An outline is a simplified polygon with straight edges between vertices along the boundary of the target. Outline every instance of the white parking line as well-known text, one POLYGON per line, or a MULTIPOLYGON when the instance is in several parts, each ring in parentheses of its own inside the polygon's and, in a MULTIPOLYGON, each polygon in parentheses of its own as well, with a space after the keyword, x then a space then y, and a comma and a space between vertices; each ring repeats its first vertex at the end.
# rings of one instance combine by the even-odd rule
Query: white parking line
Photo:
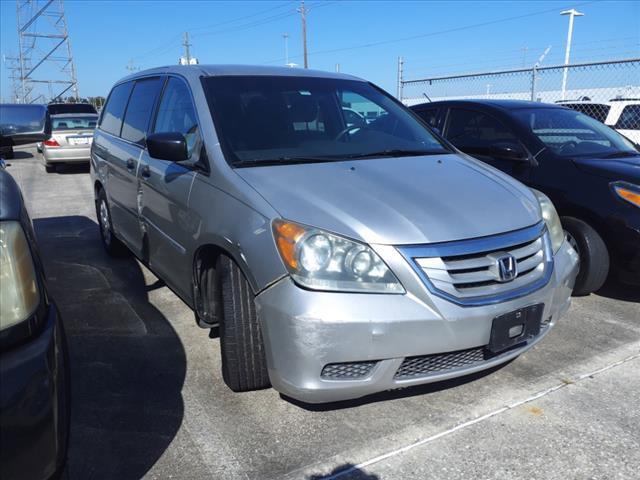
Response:
POLYGON ((322 480, 334 480, 389 458, 399 455, 419 446, 427 444, 465 428, 482 422, 488 419, 507 411, 538 399, 563 388, 569 385, 581 382, 587 379, 640 357, 640 352, 615 362, 607 365, 594 371, 580 375, 571 380, 564 381, 559 384, 539 392, 522 400, 512 403, 486 414, 455 426, 449 429, 439 433, 370 459, 329 476, 323 477, 322 480))

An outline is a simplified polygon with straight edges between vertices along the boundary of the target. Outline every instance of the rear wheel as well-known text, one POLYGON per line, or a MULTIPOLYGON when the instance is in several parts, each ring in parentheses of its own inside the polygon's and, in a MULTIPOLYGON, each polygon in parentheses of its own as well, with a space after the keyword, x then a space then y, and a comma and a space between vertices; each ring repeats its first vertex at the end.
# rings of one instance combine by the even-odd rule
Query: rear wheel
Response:
POLYGON ((222 359, 222 372, 225 383, 234 391, 239 392, 266 388, 270 386, 268 375, 263 339, 253 293, 247 280, 242 272, 235 262, 228 257, 221 255, 216 263, 215 269, 220 291, 220 313, 221 317, 220 326, 220 335, 222 359))
POLYGON ((562 222, 565 232, 566 239, 571 246, 577 251, 580 259, 580 265, 573 293, 573 295, 578 296, 587 295, 601 288, 608 276, 610 264, 609 254, 606 246, 603 240, 597 232, 589 225, 583 221, 572 217, 563 217, 562 222))
POLYGON ((48 173, 55 173, 57 170, 56 165, 48 163, 46 163, 45 166, 45 171, 48 173))
POLYGON ((113 234, 112 223, 110 211, 107 200, 105 191, 101 188, 98 193, 98 197, 96 201, 96 212, 98 220, 102 242, 105 249, 110 256, 120 257, 126 255, 130 252, 125 245, 113 234))

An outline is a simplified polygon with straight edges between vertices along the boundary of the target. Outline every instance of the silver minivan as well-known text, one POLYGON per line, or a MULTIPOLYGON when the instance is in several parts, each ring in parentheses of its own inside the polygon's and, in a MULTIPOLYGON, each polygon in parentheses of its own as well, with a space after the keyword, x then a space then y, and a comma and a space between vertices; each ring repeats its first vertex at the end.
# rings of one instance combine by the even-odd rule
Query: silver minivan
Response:
POLYGON ((311 403, 350 399, 381 391, 448 379, 499 365, 523 353, 543 338, 568 308, 578 263, 576 252, 565 242, 561 224, 550 200, 502 173, 463 154, 437 136, 400 103, 372 83, 347 75, 289 68, 202 65, 166 67, 137 73, 115 84, 99 120, 91 150, 91 171, 102 240, 110 255, 133 253, 194 310, 197 322, 203 328, 219 327, 224 381, 236 392, 272 386, 287 396, 311 403))

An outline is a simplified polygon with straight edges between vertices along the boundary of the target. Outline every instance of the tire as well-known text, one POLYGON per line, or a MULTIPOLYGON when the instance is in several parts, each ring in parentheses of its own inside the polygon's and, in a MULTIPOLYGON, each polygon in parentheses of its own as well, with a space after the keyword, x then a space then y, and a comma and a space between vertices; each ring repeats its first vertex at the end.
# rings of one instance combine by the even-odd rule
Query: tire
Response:
POLYGON ((249 284, 242 272, 235 262, 228 257, 220 255, 216 263, 216 269, 220 298, 220 312, 221 320, 219 329, 221 346, 223 379, 229 388, 236 392, 249 391, 270 387, 268 375, 264 345, 259 320, 256 310, 254 296, 249 284))
POLYGON ((567 240, 576 249, 580 259, 580 265, 573 293, 574 296, 580 296, 587 295, 601 288, 608 276, 610 265, 610 260, 608 250, 601 236, 589 225, 583 221, 572 217, 563 217, 562 222, 567 240))
POLYGON ((112 228, 112 223, 110 211, 107 200, 105 191, 101 188, 98 192, 98 196, 96 202, 96 212, 103 246, 109 255, 115 257, 121 257, 126 256, 130 253, 128 249, 114 234, 112 228))
POLYGON ((48 173, 53 173, 57 172, 57 168, 56 165, 47 163, 45 165, 45 171, 48 173))
POLYGON ((8 160, 12 159, 16 158, 15 157, 14 151, 12 146, 11 146, 4 152, 3 157, 8 160))

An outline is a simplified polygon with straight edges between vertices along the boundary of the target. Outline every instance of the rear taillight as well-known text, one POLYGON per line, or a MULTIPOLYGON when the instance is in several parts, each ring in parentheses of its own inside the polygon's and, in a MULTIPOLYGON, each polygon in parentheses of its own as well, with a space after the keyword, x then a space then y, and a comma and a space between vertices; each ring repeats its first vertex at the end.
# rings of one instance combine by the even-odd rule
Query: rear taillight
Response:
POLYGON ((58 147, 60 146, 58 142, 54 139, 53 138, 51 139, 46 140, 42 143, 45 145, 49 147, 58 147))

